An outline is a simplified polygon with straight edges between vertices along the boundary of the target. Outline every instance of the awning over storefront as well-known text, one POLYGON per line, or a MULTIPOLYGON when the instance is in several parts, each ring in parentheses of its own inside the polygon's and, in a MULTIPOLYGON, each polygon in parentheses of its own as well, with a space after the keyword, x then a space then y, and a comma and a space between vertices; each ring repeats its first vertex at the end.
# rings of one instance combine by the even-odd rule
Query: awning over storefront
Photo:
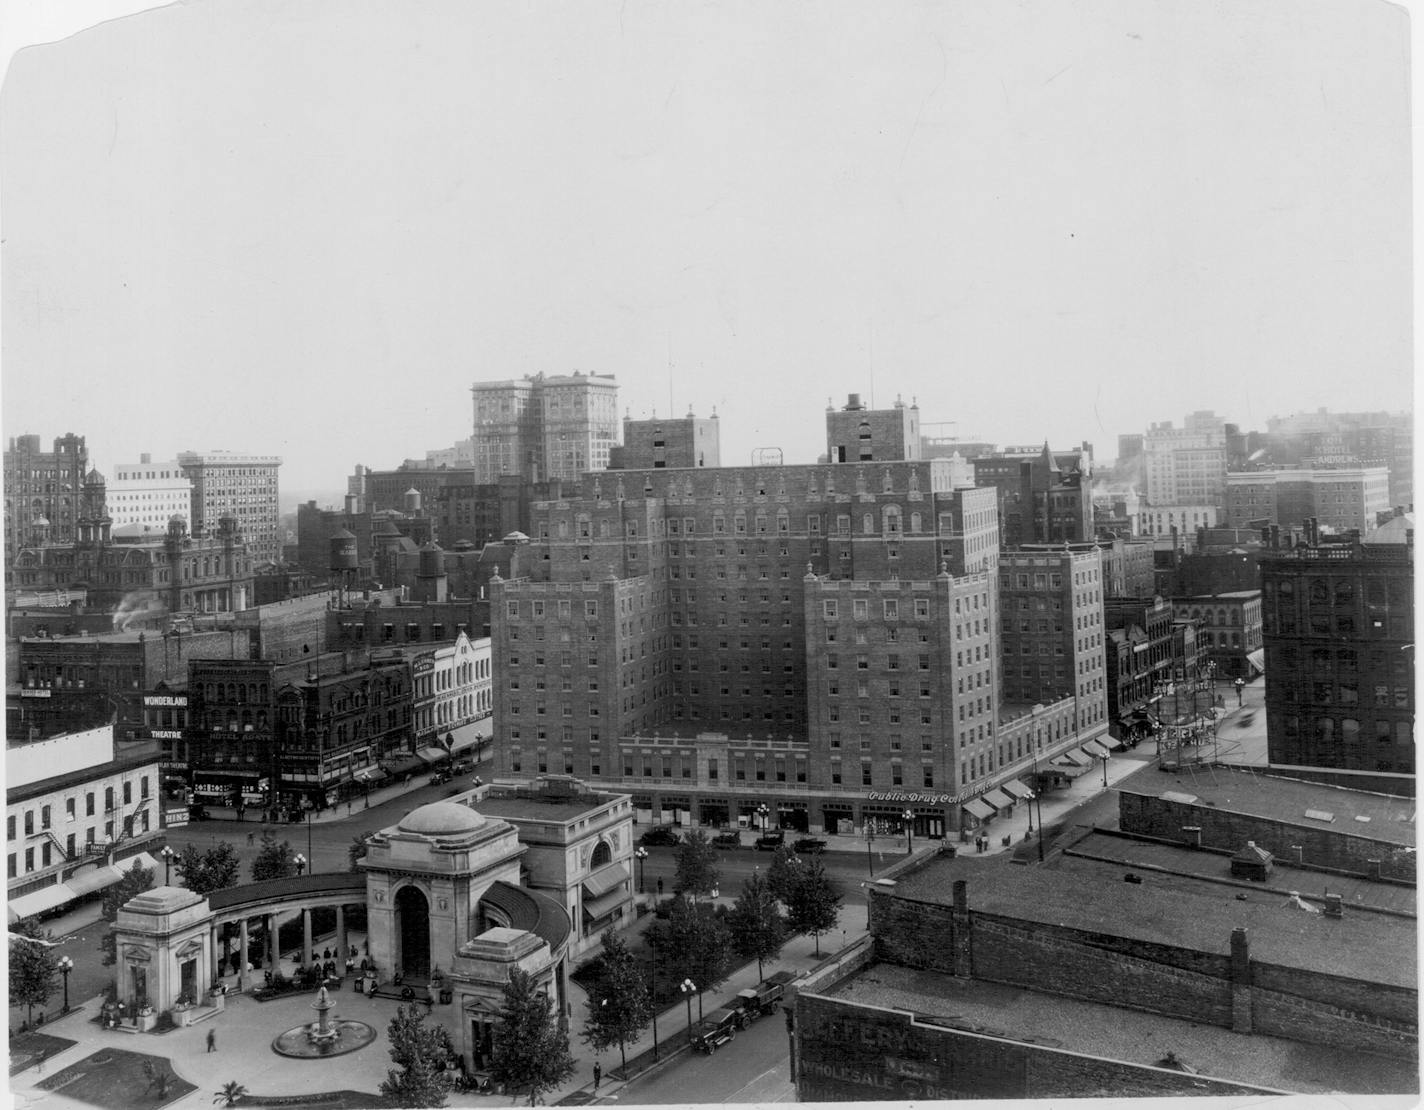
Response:
POLYGON ((1018 800, 1024 800, 1031 799, 1034 795, 1032 789, 1028 787, 1018 780, 1010 780, 1002 785, 1002 790, 1018 800))
POLYGON ((487 717, 482 720, 462 725, 447 732, 446 736, 453 739, 452 754, 458 754, 489 740, 492 735, 493 725, 493 717, 487 717))
POLYGON ((56 883, 9 900, 8 906, 11 920, 18 920, 53 909, 74 899, 77 895, 67 883, 56 883))
POLYGON ((1096 758, 1100 758, 1105 757, 1109 754, 1107 749, 1103 747, 1096 741, 1088 741, 1083 745, 1081 750, 1090 756, 1096 758))
POLYGON ((1067 751, 1062 753, 1053 760, 1055 764, 1067 763, 1077 767, 1085 767, 1089 765, 1087 758, 1079 751, 1075 750, 1073 751, 1067 751))
POLYGON ((1257 674, 1265 674, 1265 648, 1249 652, 1246 657, 1249 665, 1257 674))
POLYGON ((386 771, 382 768, 378 766, 372 766, 358 769, 353 773, 352 777, 353 781, 360 783, 365 783, 378 781, 386 776, 386 771))
POLYGON ((415 755, 417 759, 428 765, 433 765, 446 760, 447 754, 442 747, 422 747, 416 751, 415 755))
POLYGON ((997 810, 1008 808, 1014 804, 1014 799, 1000 789, 993 789, 982 795, 982 799, 997 810))
POLYGON ((399 776, 424 769, 426 764, 418 755, 406 754, 407 755, 394 756, 385 760, 382 765, 386 772, 394 776, 399 776))
POLYGON ((119 869, 109 865, 102 864, 97 867, 79 871, 70 877, 65 884, 70 890, 73 897, 79 897, 110 886, 120 881, 123 876, 119 869))
POLYGON ((631 878, 628 870, 623 864, 611 864, 590 875, 581 883, 587 896, 598 899, 612 891, 620 890, 622 884, 631 878))
POLYGON ((586 898, 583 903, 583 910, 585 918, 589 920, 596 920, 609 915, 621 904, 627 900, 627 895, 620 890, 597 898, 586 898))
POLYGON ((1104 736, 1099 738, 1096 742, 1111 751, 1120 750, 1123 746, 1121 742, 1110 736, 1104 736))
POLYGON ((1090 769, 1089 767, 1076 764, 1054 764, 1049 767, 1050 771, 1057 774, 1071 779, 1075 779, 1087 773, 1090 769))
POLYGON ((973 799, 963 804, 962 808, 973 816, 979 820, 986 820, 994 816, 994 810, 989 806, 977 799, 973 799))

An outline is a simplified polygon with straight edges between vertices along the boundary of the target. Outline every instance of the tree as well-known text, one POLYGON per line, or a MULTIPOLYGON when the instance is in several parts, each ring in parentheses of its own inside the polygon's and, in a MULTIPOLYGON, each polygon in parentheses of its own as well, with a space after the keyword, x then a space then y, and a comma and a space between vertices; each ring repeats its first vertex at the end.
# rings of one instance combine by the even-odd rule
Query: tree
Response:
POLYGON ((649 942, 657 947, 660 960, 664 960, 674 982, 690 978, 701 992, 713 989, 721 983, 727 975, 732 941, 730 931, 725 921, 725 911, 720 915, 711 906, 695 904, 683 895, 673 900, 668 920, 657 924, 648 930, 649 942))
POLYGON ((290 843, 284 840, 279 843, 272 831, 264 831, 259 852, 251 867, 251 877, 253 882, 293 876, 296 870, 293 853, 290 843))
POLYGON ((694 829, 678 845, 676 856, 675 888, 691 895, 708 895, 718 883, 719 874, 716 864, 717 855, 704 831, 700 829, 694 829))
POLYGON ((758 963, 758 978, 763 978, 763 961, 774 957, 782 949, 786 934, 785 924, 776 899, 766 878, 757 870, 744 881, 741 892, 728 918, 734 948, 742 956, 756 959, 758 963))
POLYGON ((352 842, 348 847, 349 868, 350 872, 359 872, 363 871, 358 862, 365 857, 368 851, 367 835, 361 835, 353 836, 352 842))
POLYGON ((246 1096, 248 1092, 246 1087, 236 1081, 231 1081, 223 1085, 222 1089, 215 1093, 214 1103, 222 1102, 225 1107, 234 1107, 240 1099, 246 1096))
MULTIPOLYGON (((116 921, 119 909, 134 897, 154 887, 155 868, 143 868, 136 859, 131 868, 123 872, 120 881, 107 888, 103 896, 101 910, 103 918, 112 926, 116 921)), ((101 936, 102 965, 111 966, 117 962, 114 935, 111 927, 101 936)))
POLYGON ((818 859, 802 867, 801 879, 794 884, 789 905, 788 925, 795 931, 812 935, 816 942, 815 953, 819 957, 819 936, 833 928, 838 920, 841 903, 841 896, 825 872, 824 867, 818 859))
POLYGON ((380 1083, 380 1091, 391 1106, 410 1107, 444 1107, 449 1086, 445 1073, 445 1062, 454 1054, 449 1035, 444 1027, 436 1023, 425 1024, 426 1014, 416 1005, 409 1006, 401 1005, 388 1026, 388 1038, 391 1044, 390 1055, 400 1070, 388 1070, 387 1078, 380 1083))
POLYGON ((492 1079, 514 1093, 527 1089, 530 1107, 534 1105, 539 1096, 568 1079, 576 1072, 576 1066, 570 1052, 567 1032, 560 1031, 553 1010, 553 1000, 537 984, 532 976, 516 967, 512 969, 493 1031, 493 1054, 492 1079))
POLYGON ((205 851, 190 843, 179 852, 174 864, 188 889, 198 894, 206 896, 212 892, 236 885, 239 877, 239 861, 231 843, 224 841, 205 851))
POLYGON ((767 881, 770 892, 783 903, 789 907, 793 891, 802 874, 802 860, 794 855, 790 849, 783 845, 775 849, 769 867, 767 881))
POLYGON ((626 1070, 626 1043, 636 1039, 651 1022, 652 1006, 647 985, 626 942, 614 931, 606 931, 602 938, 602 968, 597 990, 588 995, 588 1015, 581 1038, 597 1052, 602 1052, 617 1043, 622 1063, 626 1070))
POLYGON ((10 927, 9 966, 9 992, 11 1004, 24 1003, 27 1008, 27 1024, 33 1026, 33 1004, 45 1005, 55 987, 58 971, 56 950, 47 944, 33 943, 28 941, 53 941, 52 934, 41 928, 38 922, 31 918, 22 920, 10 927))

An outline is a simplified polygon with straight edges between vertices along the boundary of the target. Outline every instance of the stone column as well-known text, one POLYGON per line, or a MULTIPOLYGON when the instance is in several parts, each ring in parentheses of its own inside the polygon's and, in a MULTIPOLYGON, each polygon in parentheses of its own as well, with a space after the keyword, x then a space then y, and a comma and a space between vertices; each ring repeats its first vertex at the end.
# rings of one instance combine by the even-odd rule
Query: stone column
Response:
POLYGON ((303 949, 299 963, 304 965, 309 963, 313 945, 311 913, 310 908, 303 908, 301 912, 302 916, 303 936, 303 949))
POLYGON ((274 912, 267 915, 267 920, 269 940, 269 954, 268 959, 270 967, 274 976, 278 973, 280 965, 280 952, 278 932, 278 915, 274 912))
POLYGON ((338 971, 344 973, 345 962, 348 957, 348 945, 343 905, 337 905, 336 912, 337 962, 338 971))
POLYGON ((221 975, 219 945, 218 941, 219 929, 215 922, 210 928, 210 953, 211 975, 212 980, 216 981, 221 975))
POLYGON ((245 990, 247 985, 247 975, 246 970, 249 939, 248 932, 248 920, 245 916, 240 922, 239 928, 240 944, 240 952, 238 964, 239 972, 238 986, 240 991, 245 990))

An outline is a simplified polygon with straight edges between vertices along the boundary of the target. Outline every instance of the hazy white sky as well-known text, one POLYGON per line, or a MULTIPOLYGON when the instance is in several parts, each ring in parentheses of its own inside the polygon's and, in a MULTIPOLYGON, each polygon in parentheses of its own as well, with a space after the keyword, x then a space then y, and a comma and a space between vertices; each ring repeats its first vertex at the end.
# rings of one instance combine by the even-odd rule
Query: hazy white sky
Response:
POLYGON ((823 408, 854 390, 881 404, 917 397, 924 421, 1003 443, 1092 440, 1110 458, 1119 434, 1205 407, 1252 428, 1293 410, 1407 408, 1412 370, 1409 14, 1398 5, 1317 0, 1184 4, 1177 0, 747 3, 196 0, 78 29, 142 3, 7 4, 8 42, 46 42, 13 57, 0 97, 0 280, 5 434, 82 432, 101 470, 150 452, 222 448, 282 454, 284 490, 339 489, 356 461, 383 468, 470 434, 471 381, 579 369, 616 374, 632 415, 719 411, 726 463, 769 445, 804 463, 823 449, 823 408))

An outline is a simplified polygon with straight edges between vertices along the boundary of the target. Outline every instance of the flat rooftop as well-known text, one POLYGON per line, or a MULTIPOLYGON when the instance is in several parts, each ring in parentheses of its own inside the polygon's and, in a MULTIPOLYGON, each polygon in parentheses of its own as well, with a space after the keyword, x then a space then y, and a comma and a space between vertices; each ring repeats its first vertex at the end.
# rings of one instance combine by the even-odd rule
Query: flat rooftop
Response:
POLYGON ((1192 796, 1203 806, 1402 845, 1413 846, 1416 841, 1416 799, 1366 792, 1347 787, 1282 778, 1222 767, 1201 767, 1170 774, 1138 775, 1119 785, 1119 793, 1161 797, 1168 792, 1192 796), (1330 819, 1307 817, 1307 811, 1330 815, 1330 819))
POLYGON ((471 804, 479 814, 510 820, 545 821, 569 821, 585 815, 611 802, 616 795, 603 793, 590 798, 570 800, 551 800, 533 796, 497 796, 488 794, 483 798, 471 798, 471 804))
POLYGON ((1402 987, 1417 988, 1416 922, 1412 918, 1347 910, 1342 919, 1302 910, 1287 896, 1250 893, 1244 901, 1235 897, 1241 891, 1193 877, 1165 872, 1142 873, 1142 884, 1125 883, 1122 865, 1080 859, 1057 860, 1047 867, 1013 865, 1006 854, 986 868, 977 856, 941 857, 899 879, 892 892, 899 897, 948 905, 952 901, 954 880, 966 879, 969 910, 1229 956, 1231 932, 1236 928, 1246 929, 1252 957, 1265 962, 1402 987))
POLYGON ((1417 891, 1414 886, 1295 867, 1292 860, 1276 858, 1271 872, 1263 882, 1231 877, 1230 854, 1192 849, 1154 841, 1144 841, 1105 832, 1091 832, 1068 847, 1050 866, 1067 873, 1078 869, 1109 867, 1121 871, 1132 870, 1150 880, 1152 872, 1161 871, 1230 888, 1232 897, 1244 892, 1249 898, 1286 899, 1294 892, 1322 906, 1326 894, 1340 894, 1347 913, 1351 907, 1417 916, 1417 891))
POLYGON ((1414 1093, 1420 1089, 1416 1070, 1404 1062, 1349 1050, 1258 1035, 1245 1036, 1226 1029, 1119 1007, 1041 994, 1020 988, 876 962, 822 994, 839 1000, 911 1012, 924 1022, 1136 1064, 1154 1065, 1169 1052, 1203 1076, 1305 1094, 1336 1092, 1382 1094, 1414 1093))

